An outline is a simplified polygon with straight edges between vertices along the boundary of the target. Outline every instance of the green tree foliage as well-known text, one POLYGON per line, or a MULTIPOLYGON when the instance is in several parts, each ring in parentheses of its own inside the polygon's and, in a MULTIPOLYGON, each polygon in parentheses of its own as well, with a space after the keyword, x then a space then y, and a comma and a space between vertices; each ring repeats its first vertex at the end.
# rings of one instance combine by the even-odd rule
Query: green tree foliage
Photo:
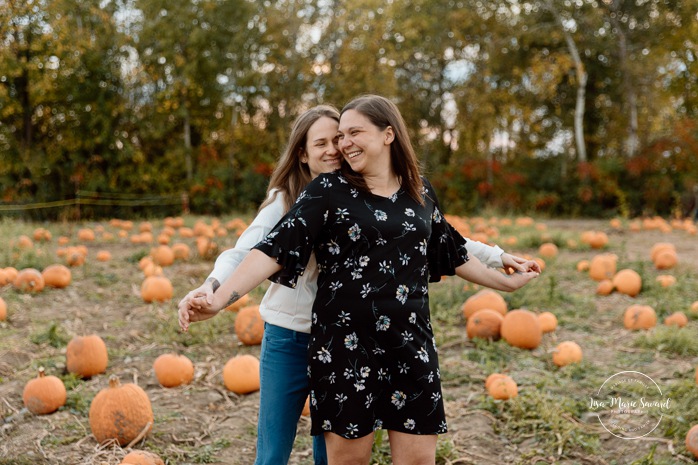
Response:
MULTIPOLYGON (((44 202, 96 194, 119 200, 107 205, 81 205, 80 210, 32 209, 34 217, 129 214, 133 204, 163 201, 176 210, 183 193, 195 212, 214 213, 254 208, 262 199, 268 178, 296 115, 318 102, 341 106, 360 93, 380 93, 394 100, 401 108, 425 168, 450 212, 469 213, 488 207, 514 211, 572 215, 669 214, 679 209, 681 196, 698 182, 698 50, 695 2, 684 0, 398 0, 185 0, 177 3, 160 0, 10 0, 0 3, 0 215, 4 204, 44 202), (574 43, 587 76, 583 123, 586 163, 578 157, 574 133, 580 78, 569 40, 574 43)), ((144 207, 140 213, 164 213, 144 207)))

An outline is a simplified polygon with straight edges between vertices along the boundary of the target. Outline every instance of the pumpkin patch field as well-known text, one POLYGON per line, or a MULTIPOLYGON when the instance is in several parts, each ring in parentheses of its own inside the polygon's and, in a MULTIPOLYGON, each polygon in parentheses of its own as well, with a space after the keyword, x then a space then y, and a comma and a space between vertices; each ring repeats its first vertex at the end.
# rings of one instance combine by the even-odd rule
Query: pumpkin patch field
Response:
MULTIPOLYGON (((537 219, 526 217, 447 217, 465 237, 501 246, 507 252, 537 260, 543 271, 537 279, 514 293, 493 292, 451 276, 430 285, 429 294, 449 430, 437 442, 437 464, 698 464, 698 237, 694 223, 660 218, 598 220, 537 219), (627 385, 623 395, 602 396, 612 380, 629 373, 645 378, 649 393, 627 385)), ((205 280, 220 251, 233 246, 250 217, 183 217, 142 220, 111 219, 99 222, 35 224, 14 220, 0 220, 0 451, 0 465, 73 464, 250 464, 254 462, 259 398, 259 352, 263 326, 258 309, 266 284, 210 320, 192 325, 186 334, 179 330, 176 313, 178 300, 205 280)), ((291 464, 313 464, 309 416, 301 416, 291 464)), ((391 464, 387 433, 377 432, 371 464, 391 464)))

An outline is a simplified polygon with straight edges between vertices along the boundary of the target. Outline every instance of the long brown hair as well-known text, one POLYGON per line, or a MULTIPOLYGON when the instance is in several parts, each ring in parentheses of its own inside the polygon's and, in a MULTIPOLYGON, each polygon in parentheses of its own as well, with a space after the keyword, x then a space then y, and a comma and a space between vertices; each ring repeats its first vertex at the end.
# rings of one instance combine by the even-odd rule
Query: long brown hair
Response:
MULTIPOLYGON (((392 168, 401 180, 403 187, 411 198, 423 205, 424 201, 422 196, 423 186, 419 163, 409 137, 405 122, 397 106, 387 98, 377 95, 367 94, 353 99, 342 109, 341 114, 353 109, 368 118, 371 123, 382 130, 392 126, 395 137, 390 146, 392 168)), ((370 192, 364 178, 349 167, 348 163, 342 163, 342 173, 349 181, 353 185, 359 189, 370 192)))
POLYGON ((312 179, 308 164, 301 162, 301 156, 306 152, 307 134, 311 126, 322 117, 327 117, 339 122, 339 111, 332 105, 318 105, 304 112, 294 121, 288 143, 271 175, 267 191, 267 197, 260 207, 260 210, 273 202, 279 193, 283 193, 284 205, 284 211, 288 211, 304 188, 312 179))

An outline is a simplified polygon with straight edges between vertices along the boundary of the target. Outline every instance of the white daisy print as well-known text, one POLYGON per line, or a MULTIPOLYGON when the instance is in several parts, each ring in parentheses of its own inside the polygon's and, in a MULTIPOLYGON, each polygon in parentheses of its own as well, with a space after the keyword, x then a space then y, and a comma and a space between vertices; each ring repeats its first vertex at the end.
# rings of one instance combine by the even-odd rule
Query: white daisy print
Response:
POLYGON ((406 395, 401 391, 394 391, 394 392, 391 397, 391 403, 396 406, 398 410, 404 407, 406 399, 406 395))
POLYGON ((387 219, 387 215, 384 211, 380 210, 376 210, 374 213, 375 218, 379 221, 386 221, 387 219))
POLYGON ((345 337, 344 342, 345 348, 346 348, 351 351, 352 351, 357 348, 358 344, 358 339, 357 334, 354 332, 345 337))

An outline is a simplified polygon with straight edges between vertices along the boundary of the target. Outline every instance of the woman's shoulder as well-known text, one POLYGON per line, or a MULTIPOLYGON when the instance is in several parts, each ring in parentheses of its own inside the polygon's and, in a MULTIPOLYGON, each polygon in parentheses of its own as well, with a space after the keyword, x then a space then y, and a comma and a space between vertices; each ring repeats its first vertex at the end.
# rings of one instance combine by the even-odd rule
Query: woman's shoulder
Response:
POLYGON ((335 171, 328 173, 323 173, 319 174, 316 178, 311 181, 306 188, 306 190, 322 190, 330 188, 335 188, 341 186, 348 186, 349 184, 345 177, 341 173, 340 171, 335 171))

